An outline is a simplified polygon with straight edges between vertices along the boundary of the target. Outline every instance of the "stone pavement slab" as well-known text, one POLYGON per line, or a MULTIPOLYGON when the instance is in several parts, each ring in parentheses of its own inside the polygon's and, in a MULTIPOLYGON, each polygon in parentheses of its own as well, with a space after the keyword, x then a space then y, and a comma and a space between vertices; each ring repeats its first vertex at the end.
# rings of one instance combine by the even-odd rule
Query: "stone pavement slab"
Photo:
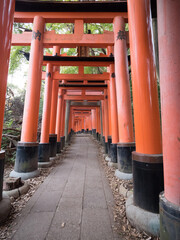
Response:
POLYGON ((9 239, 22 240, 41 240, 45 239, 50 240, 54 240, 58 239, 63 240, 102 240, 121 239, 113 230, 113 224, 114 226, 112 208, 114 203, 113 196, 100 161, 98 157, 98 147, 96 142, 92 140, 91 136, 84 134, 73 136, 72 143, 65 152, 64 160, 59 165, 54 168, 29 201, 23 210, 20 217, 16 219, 17 224, 14 228, 14 235, 9 239))

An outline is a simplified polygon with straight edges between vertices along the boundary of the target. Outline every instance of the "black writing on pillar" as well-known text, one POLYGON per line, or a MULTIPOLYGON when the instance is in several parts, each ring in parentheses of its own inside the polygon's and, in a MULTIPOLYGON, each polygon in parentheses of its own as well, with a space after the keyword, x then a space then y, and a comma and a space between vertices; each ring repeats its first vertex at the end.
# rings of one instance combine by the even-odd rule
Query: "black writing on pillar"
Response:
POLYGON ((112 78, 115 78, 115 74, 114 71, 111 75, 112 78))
POLYGON ((126 40, 126 32, 124 31, 119 30, 117 34, 117 39, 115 40, 124 40, 122 39, 126 40))
POLYGON ((106 94, 105 99, 108 99, 108 96, 106 94))
POLYGON ((36 39, 34 40, 38 39, 40 42, 41 38, 41 34, 39 30, 36 31, 38 32, 33 31, 32 34, 32 39, 36 39))
POLYGON ((46 77, 51 77, 51 73, 49 71, 47 74, 46 72, 46 77))
POLYGON ((61 99, 62 97, 62 95, 59 95, 58 98, 61 99))

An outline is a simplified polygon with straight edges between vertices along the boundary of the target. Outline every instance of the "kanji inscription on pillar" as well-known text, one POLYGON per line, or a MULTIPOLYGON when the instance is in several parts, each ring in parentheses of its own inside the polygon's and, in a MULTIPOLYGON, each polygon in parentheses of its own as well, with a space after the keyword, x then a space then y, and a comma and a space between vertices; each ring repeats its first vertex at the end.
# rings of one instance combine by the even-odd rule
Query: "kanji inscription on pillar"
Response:
POLYGON ((115 40, 124 40, 122 39, 126 40, 126 35, 125 31, 119 30, 117 34, 117 39, 115 40))
POLYGON ((51 77, 51 73, 49 71, 46 75, 46 77, 51 77))
POLYGON ((112 78, 115 78, 115 74, 114 71, 111 75, 112 78))
POLYGON ((38 39, 40 42, 41 38, 41 33, 38 29, 37 32, 35 31, 32 32, 32 39, 36 39, 34 40, 38 39))

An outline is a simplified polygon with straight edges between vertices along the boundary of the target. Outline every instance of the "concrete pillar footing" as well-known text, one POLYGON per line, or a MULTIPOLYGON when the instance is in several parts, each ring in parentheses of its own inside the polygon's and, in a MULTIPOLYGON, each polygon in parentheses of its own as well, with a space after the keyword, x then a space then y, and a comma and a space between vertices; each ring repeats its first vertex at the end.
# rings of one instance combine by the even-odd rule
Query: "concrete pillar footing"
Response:
POLYGON ((7 191, 3 191, 3 194, 5 194, 9 197, 12 197, 17 198, 22 195, 27 193, 30 187, 29 183, 27 182, 28 181, 24 182, 23 186, 20 187, 12 190, 7 191))
POLYGON ((127 199, 126 204, 126 215, 132 226, 134 226, 137 230, 146 232, 148 234, 152 236, 156 236, 158 237, 160 233, 160 225, 159 214, 149 212, 134 205, 133 199, 133 195, 132 195, 127 199))
POLYGON ((4 222, 8 216, 10 212, 11 208, 11 203, 9 198, 7 194, 3 193, 2 200, 0 202, 0 224, 4 222))
POLYGON ((50 157, 50 161, 52 162, 53 161, 59 160, 59 157, 56 153, 56 156, 52 157, 50 157))
POLYGON ((23 172, 16 172, 15 170, 11 171, 10 176, 10 177, 14 177, 17 178, 21 177, 22 180, 26 180, 31 178, 38 177, 40 173, 39 170, 37 170, 30 172, 25 172, 27 173, 23 172))
POLYGON ((48 162, 38 162, 38 168, 46 168, 50 167, 53 163, 54 162, 50 161, 48 162))
POLYGON ((132 173, 126 173, 122 172, 117 169, 115 172, 115 175, 118 179, 123 180, 131 180, 133 177, 132 173))
POLYGON ((105 161, 111 162, 111 158, 108 156, 106 156, 105 159, 105 161))
POLYGON ((109 167, 113 167, 118 168, 118 163, 116 163, 109 161, 108 164, 109 167))

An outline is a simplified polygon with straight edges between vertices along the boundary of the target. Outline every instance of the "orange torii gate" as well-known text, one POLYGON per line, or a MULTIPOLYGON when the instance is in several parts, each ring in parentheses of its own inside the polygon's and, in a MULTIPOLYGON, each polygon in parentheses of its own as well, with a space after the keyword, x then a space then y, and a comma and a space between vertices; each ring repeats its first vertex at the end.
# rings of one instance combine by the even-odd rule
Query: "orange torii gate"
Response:
MULTIPOLYGON (((1 76, 0 93, 0 104, 2 112, 4 112, 5 97, 13 19, 13 14, 16 22, 33 22, 33 32, 20 35, 13 36, 13 44, 31 45, 30 64, 24 112, 21 140, 18 144, 14 174, 26 179, 38 175, 37 164, 38 154, 37 131, 38 115, 41 80, 41 65, 50 63, 49 59, 43 62, 43 47, 71 47, 84 46, 105 48, 114 46, 115 70, 115 75, 111 75, 107 92, 109 97, 106 102, 104 96, 98 95, 96 97, 89 95, 74 96, 63 92, 64 100, 62 112, 64 116, 66 100, 98 100, 104 101, 104 105, 108 103, 109 115, 105 114, 106 110, 104 106, 104 119, 109 119, 109 129, 108 134, 117 134, 115 130, 112 116, 116 108, 110 103, 111 83, 115 77, 117 99, 118 137, 120 144, 118 144, 118 159, 120 176, 128 174, 126 167, 130 167, 129 156, 133 147, 132 121, 130 117, 131 113, 129 101, 129 85, 128 81, 126 48, 128 44, 128 38, 124 30, 124 22, 129 22, 130 47, 132 68, 133 102, 135 128, 136 150, 133 154, 133 172, 134 186, 133 201, 130 199, 127 203, 127 216, 133 225, 135 218, 133 214, 137 205, 144 215, 143 208, 154 216, 153 213, 158 213, 159 192, 163 190, 163 180, 161 135, 155 67, 154 63, 151 25, 150 0, 140 0, 139 4, 134 0, 123 1, 112 3, 99 2, 91 3, 91 9, 87 3, 51 3, 51 5, 42 2, 16 1, 16 11, 14 15, 15 0, 0 0, 0 12, 2 17, 0 21, 1 49, 3 56, 0 60, 1 76), (75 23, 74 36, 64 36, 50 32, 44 32, 45 22, 66 22, 75 23), (114 33, 106 33, 98 36, 83 33, 83 24, 92 22, 99 23, 114 23, 114 33), (122 160, 125 155, 125 168, 122 160)), ((160 71, 162 107, 162 127, 164 163, 165 195, 161 195, 161 238, 178 239, 179 233, 179 191, 180 187, 179 174, 179 138, 177 134, 179 130, 180 114, 178 104, 180 100, 179 87, 179 64, 180 60, 179 39, 179 14, 180 4, 179 0, 157 0, 160 52, 160 71)), ((135 220, 142 230, 151 231, 146 225, 141 217, 135 220)), ((0 138, 2 137, 3 113, 0 118, 0 138)), ((1 165, 3 166, 4 152, 0 152, 1 165)), ((57 60, 48 69, 60 65, 57 60)), ((2 200, 2 175, 1 178, 1 186, 0 204, 2 200)), ((104 66, 100 60, 95 66, 104 66)), ((51 123, 47 115, 46 124, 51 123)), ((60 125, 65 126, 65 118, 60 125)), ((69 65, 71 61, 66 61, 65 66, 69 65)), ((75 64, 82 65, 78 60, 75 64)), ((95 113, 92 108, 92 117, 95 113)), ((113 65, 109 62, 106 66, 113 65)), ((85 64, 90 65, 89 60, 85 64)))

